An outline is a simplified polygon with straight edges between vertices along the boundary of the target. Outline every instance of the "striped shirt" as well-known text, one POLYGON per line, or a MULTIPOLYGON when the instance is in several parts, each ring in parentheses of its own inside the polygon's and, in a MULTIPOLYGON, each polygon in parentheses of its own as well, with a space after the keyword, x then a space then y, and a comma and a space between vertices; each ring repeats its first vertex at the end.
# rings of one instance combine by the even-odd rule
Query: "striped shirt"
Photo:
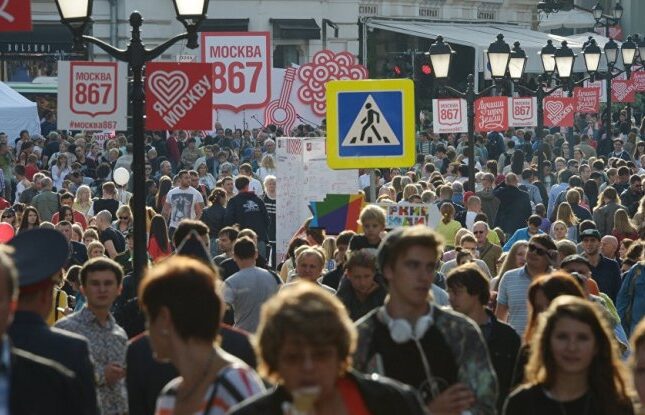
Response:
MULTIPOLYGON (((235 396, 241 396, 245 399, 265 391, 262 381, 253 369, 241 364, 233 364, 220 370, 215 381, 210 385, 205 394, 198 410, 194 415, 222 415, 227 414, 232 407, 240 402, 235 396), (210 408, 206 408, 213 392, 213 387, 216 387, 216 393, 211 402, 210 408), (219 380, 223 378, 227 380, 229 385, 235 390, 232 391, 219 380)), ((179 377, 169 382, 165 387, 157 399, 155 415, 172 415, 174 411, 177 390, 183 378, 179 377)))
POLYGON ((528 293, 528 288, 532 281, 525 267, 508 270, 501 278, 498 293, 497 302, 508 307, 509 316, 507 323, 522 337, 526 327, 528 317, 528 309, 527 305, 528 293))

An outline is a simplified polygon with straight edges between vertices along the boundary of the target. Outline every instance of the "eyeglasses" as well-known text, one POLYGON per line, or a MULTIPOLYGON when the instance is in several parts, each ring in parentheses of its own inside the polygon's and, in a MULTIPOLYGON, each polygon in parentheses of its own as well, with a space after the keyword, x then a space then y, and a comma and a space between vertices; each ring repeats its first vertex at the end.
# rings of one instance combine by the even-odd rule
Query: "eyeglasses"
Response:
POLYGON ((2 219, 6 219, 15 218, 15 215, 2 215, 2 219))
POLYGON ((119 217, 120 220, 129 220, 129 217, 119 217))
POLYGON ((482 230, 480 231, 476 231, 472 232, 476 235, 479 234, 483 234, 486 232, 482 230))
POLYGON ((533 252, 536 253, 541 256, 544 256, 548 254, 548 251, 533 244, 529 244, 528 247, 529 252, 533 252))

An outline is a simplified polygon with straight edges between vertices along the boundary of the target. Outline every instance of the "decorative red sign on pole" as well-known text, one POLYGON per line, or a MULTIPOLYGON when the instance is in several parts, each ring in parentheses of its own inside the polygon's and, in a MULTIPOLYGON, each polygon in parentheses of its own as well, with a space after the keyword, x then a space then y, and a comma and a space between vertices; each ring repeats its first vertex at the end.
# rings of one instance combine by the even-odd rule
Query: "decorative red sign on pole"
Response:
POLYGON ((574 97, 549 97, 545 98, 543 107, 544 111, 544 125, 554 127, 574 127, 574 115, 576 103, 574 97))
POLYGON ((508 112, 509 114, 509 127, 520 127, 537 126, 537 99, 534 97, 518 97, 514 98, 509 98, 510 103, 508 112))
POLYGON ((636 96, 635 84, 634 84, 633 80, 620 80, 616 79, 612 81, 612 100, 615 102, 627 103, 631 103, 635 102, 636 96))
POLYGON ((575 111, 581 113, 598 113, 600 109, 600 97, 601 93, 600 88, 590 87, 578 87, 574 89, 574 97, 576 104, 575 111))
POLYGON ((192 63, 149 63, 146 68, 146 128, 166 130, 179 129, 205 129, 210 130, 212 126, 212 98, 213 72, 210 64, 192 63))
POLYGON ((32 31, 31 5, 31 0, 0 0, 0 32, 7 32, 32 31))
POLYGON ((636 71, 631 74, 631 80, 633 81, 634 85, 635 92, 645 92, 645 71, 636 71))
POLYGON ((475 131, 479 132, 502 131, 506 131, 508 128, 508 97, 484 97, 476 100, 475 103, 475 118, 474 122, 475 126, 475 131))

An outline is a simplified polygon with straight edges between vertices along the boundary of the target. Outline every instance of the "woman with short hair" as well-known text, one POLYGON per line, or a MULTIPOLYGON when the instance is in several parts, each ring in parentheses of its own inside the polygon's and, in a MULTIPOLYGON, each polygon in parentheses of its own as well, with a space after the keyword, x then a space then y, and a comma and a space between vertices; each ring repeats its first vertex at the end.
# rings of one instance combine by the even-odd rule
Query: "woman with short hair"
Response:
POLYGON ((217 292, 218 272, 195 259, 176 255, 148 270, 139 288, 139 301, 148 321, 150 342, 156 359, 162 361, 170 361, 177 369, 180 375, 166 385, 157 399, 156 414, 198 414, 221 415, 228 413, 231 407, 247 398, 264 391, 262 382, 255 372, 240 360, 225 352, 215 344, 222 314, 222 301, 217 292))

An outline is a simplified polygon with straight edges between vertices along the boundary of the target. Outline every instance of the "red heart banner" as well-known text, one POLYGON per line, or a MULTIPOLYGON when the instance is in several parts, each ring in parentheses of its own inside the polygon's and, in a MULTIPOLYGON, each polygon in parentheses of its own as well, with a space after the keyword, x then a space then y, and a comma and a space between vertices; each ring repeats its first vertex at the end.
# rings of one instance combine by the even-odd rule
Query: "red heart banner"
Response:
POLYGON ((483 97, 475 101, 475 131, 479 132, 502 131, 506 131, 508 128, 508 97, 483 97))
POLYGON ((595 113, 599 112, 600 104, 600 98, 601 92, 599 88, 593 88, 595 87, 588 88, 578 87, 574 89, 574 97, 576 104, 575 111, 581 113, 595 113))
POLYGON ((642 71, 633 72, 631 78, 634 84, 634 88, 636 92, 645 92, 645 71, 640 70, 642 71))
POLYGON ((616 79, 612 81, 612 101, 616 102, 627 103, 631 103, 635 102, 636 94, 635 86, 633 80, 620 80, 616 79))
POLYGON ((29 0, 0 0, 0 32, 7 32, 32 31, 31 1, 29 0))
POLYGON ((545 98, 543 107, 544 111, 544 126, 561 127, 573 127, 574 123, 574 115, 576 103, 574 97, 550 97, 545 98))
POLYGON ((210 130, 212 126, 212 106, 211 93, 213 72, 210 64, 194 63, 149 63, 146 68, 146 128, 151 129, 160 129, 164 130, 179 129, 203 129, 210 130))

